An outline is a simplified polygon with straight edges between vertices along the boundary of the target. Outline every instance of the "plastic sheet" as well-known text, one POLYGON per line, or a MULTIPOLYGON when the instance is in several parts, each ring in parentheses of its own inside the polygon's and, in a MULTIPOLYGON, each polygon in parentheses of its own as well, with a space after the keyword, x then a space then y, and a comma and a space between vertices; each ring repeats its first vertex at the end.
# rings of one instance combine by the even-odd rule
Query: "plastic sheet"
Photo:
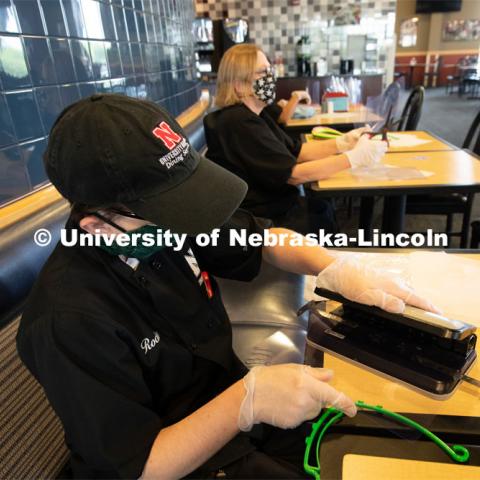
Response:
MULTIPOLYGON (((371 267, 381 269, 389 273, 393 276, 398 276, 406 281, 407 285, 411 287, 411 281, 408 255, 404 255, 377 253, 367 253, 359 252, 354 254, 357 258, 366 263, 371 267)), ((316 276, 306 276, 305 278, 304 297, 307 302, 313 300, 318 301, 323 299, 314 293, 316 282, 316 276)), ((352 252, 348 251, 330 250, 329 252, 332 256, 337 258, 346 255, 352 255, 352 252)))
MULTIPOLYGON (((401 278, 420 295, 426 298, 439 308, 446 317, 466 322, 480 327, 480 296, 478 290, 478 284, 480 277, 480 261, 442 252, 430 252, 417 251, 405 254, 377 253, 367 253, 359 252, 353 254, 373 268, 379 268, 401 278)), ((314 293, 316 276, 306 276, 304 295, 306 301, 322 299, 314 293)), ((353 252, 343 251, 330 251, 334 256, 351 255, 353 252)))
POLYGON ((424 178, 433 175, 433 172, 422 170, 415 168, 401 167, 385 164, 371 167, 362 167, 351 169, 351 174, 356 178, 360 180, 369 180, 388 181, 418 179, 424 178))
POLYGON ((436 306, 442 310, 444 315, 450 318, 466 322, 480 327, 480 297, 479 293, 480 265, 479 261, 441 252, 414 252, 409 255, 409 266, 408 275, 412 285, 418 293, 432 301, 436 306))

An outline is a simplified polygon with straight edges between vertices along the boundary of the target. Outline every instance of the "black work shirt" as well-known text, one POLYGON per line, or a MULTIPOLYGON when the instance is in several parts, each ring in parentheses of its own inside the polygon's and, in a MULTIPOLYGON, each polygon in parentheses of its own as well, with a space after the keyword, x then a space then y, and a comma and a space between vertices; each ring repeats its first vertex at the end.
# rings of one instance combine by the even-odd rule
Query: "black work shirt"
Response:
MULTIPOLYGON (((211 298, 182 253, 165 248, 133 269, 119 258, 94 247, 66 247, 58 245, 42 270, 25 308, 17 339, 19 354, 29 369, 44 387, 48 398, 64 425, 66 442, 72 453, 71 462, 75 476, 81 478, 139 478, 159 430, 186 417, 243 376, 247 370, 232 350, 231 326, 213 275, 240 280, 250 280, 257 274, 261 261, 261 248, 228 247, 226 234, 230 228, 246 228, 251 232, 261 231, 266 225, 246 212, 238 211, 222 230, 219 246, 200 248, 192 242, 190 246, 200 270, 209 272, 213 290, 211 298)), ((245 445, 230 445, 230 453, 239 458, 245 445)))
POLYGON ((263 112, 264 112, 270 116, 277 124, 278 122, 279 118, 283 111, 282 107, 279 106, 278 103, 275 102, 270 105, 268 105, 264 108, 263 112))
POLYGON ((236 104, 211 113, 204 118, 205 133, 208 147, 207 157, 245 180, 249 188, 242 207, 256 215, 272 219, 285 215, 298 201, 299 191, 297 187, 287 184, 301 149, 301 141, 295 142, 284 132, 268 113, 263 110, 259 116, 243 104, 236 104))

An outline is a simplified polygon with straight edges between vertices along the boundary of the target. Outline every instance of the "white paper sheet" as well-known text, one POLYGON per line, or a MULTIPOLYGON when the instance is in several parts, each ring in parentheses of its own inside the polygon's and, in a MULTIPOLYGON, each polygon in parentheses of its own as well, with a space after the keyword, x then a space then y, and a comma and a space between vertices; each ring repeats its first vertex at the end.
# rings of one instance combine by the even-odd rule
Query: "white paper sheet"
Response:
MULTIPOLYGON (((393 133, 387 133, 389 143, 390 147, 397 148, 401 148, 412 147, 420 145, 431 142, 433 140, 423 139, 413 134, 409 134, 398 132, 393 133)), ((374 141, 381 141, 381 135, 374 137, 374 141)))

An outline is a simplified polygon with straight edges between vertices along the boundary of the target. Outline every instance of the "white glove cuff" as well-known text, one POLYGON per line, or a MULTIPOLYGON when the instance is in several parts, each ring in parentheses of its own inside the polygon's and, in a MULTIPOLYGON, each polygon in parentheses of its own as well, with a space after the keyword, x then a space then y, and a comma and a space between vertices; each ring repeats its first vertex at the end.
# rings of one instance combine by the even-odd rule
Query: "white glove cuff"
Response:
POLYGON ((254 409, 253 402, 254 398, 255 382, 255 369, 259 367, 253 367, 247 375, 243 379, 243 381, 246 392, 245 396, 241 404, 239 413, 238 422, 238 426, 241 431, 250 431, 254 424, 254 409))
POLYGON ((350 144, 346 138, 346 135, 344 135, 336 137, 336 145, 338 152, 342 153, 345 152, 351 148, 350 144))

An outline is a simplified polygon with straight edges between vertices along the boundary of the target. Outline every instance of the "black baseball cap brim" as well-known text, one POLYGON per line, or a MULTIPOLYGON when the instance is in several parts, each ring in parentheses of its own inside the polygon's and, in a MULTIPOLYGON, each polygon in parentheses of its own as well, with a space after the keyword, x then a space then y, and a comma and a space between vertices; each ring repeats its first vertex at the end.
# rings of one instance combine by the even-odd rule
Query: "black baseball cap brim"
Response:
POLYGON ((193 173, 184 181, 168 190, 153 194, 132 202, 124 202, 125 205, 138 215, 165 229, 169 229, 176 233, 184 233, 190 235, 196 235, 200 233, 208 233, 226 223, 242 202, 247 192, 248 186, 242 179, 227 170, 195 152, 199 159, 198 165, 193 173))

